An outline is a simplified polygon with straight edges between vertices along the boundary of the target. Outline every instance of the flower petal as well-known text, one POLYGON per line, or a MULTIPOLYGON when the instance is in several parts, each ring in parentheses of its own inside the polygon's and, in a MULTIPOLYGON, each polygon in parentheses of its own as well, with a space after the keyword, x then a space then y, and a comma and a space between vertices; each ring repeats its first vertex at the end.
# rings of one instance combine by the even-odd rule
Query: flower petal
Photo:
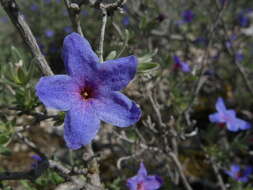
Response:
POLYGON ((63 45, 62 55, 67 73, 74 78, 77 78, 82 81, 85 79, 93 79, 95 75, 93 74, 96 70, 97 64, 99 60, 97 56, 92 49, 88 41, 83 37, 76 33, 72 33, 65 37, 63 45))
POLYGON ((163 183, 162 179, 158 176, 149 176, 145 179, 144 184, 145 190, 156 190, 160 188, 163 183))
POLYGON ((252 174, 253 170, 253 168, 251 166, 247 166, 244 171, 243 174, 246 176, 248 176, 252 174))
POLYGON ((105 62, 104 63, 99 65, 99 74, 101 82, 101 84, 114 91, 118 91, 122 89, 127 86, 127 85, 134 77, 136 72, 137 66, 137 58, 134 56, 127 56, 129 57, 125 57, 114 60, 110 60, 105 62))
POLYGON ((36 94, 43 103, 44 104, 48 107, 49 107, 65 111, 69 110, 78 95, 78 86, 72 79, 72 78, 66 75, 56 75, 54 76, 42 77, 36 86, 36 94))
POLYGON ((180 63, 181 69, 183 72, 190 72, 191 70, 190 66, 187 64, 189 63, 183 62, 180 63))
POLYGON ((242 130, 246 130, 250 128, 251 128, 251 127, 250 123, 247 122, 241 119, 237 119, 238 127, 242 130))
POLYGON ((209 117, 210 122, 215 123, 219 123, 224 121, 222 120, 221 117, 219 113, 213 113, 215 114, 210 114, 209 117))
POLYGON ((100 125, 100 122, 90 104, 83 101, 84 102, 80 102, 74 106, 73 107, 72 109, 67 112, 64 123, 64 138, 68 147, 71 149, 79 149, 81 146, 89 144, 95 137, 100 125))
POLYGON ((94 107, 99 118, 100 119, 106 122, 119 127, 126 127, 131 125, 135 123, 140 119, 141 115, 141 111, 134 102, 127 98, 126 96, 119 92, 112 92, 107 96, 101 96, 96 99, 93 100, 94 107))
POLYGON ((235 164, 232 164, 230 168, 230 170, 234 175, 238 173, 238 171, 239 173, 241 169, 239 165, 235 164))
POLYGON ((233 120, 226 122, 227 128, 229 131, 233 132, 237 132, 239 129, 239 125, 236 119, 233 119, 233 120))
POLYGON ((140 165, 140 167, 138 171, 138 175, 143 176, 147 176, 147 171, 143 162, 141 162, 140 165))
POLYGON ((239 177, 237 180, 240 182, 244 182, 244 183, 248 182, 249 178, 248 180, 248 176, 242 176, 244 177, 239 177))
POLYGON ((130 190, 137 190, 138 183, 140 183, 143 179, 143 178, 139 176, 135 176, 130 178, 127 180, 127 185, 129 189, 130 190))
POLYGON ((217 100, 216 105, 215 104, 216 109, 218 112, 222 112, 226 111, 226 109, 223 99, 219 97, 217 100))

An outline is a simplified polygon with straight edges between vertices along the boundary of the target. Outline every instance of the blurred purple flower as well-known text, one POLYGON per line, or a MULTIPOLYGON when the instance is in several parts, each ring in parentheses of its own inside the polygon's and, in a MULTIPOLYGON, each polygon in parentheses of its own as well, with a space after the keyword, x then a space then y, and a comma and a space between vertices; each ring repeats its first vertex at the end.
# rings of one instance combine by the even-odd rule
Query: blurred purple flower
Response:
POLYGON ((38 155, 32 155, 31 157, 34 161, 31 166, 33 169, 37 168, 39 163, 43 160, 42 157, 41 157, 38 155))
POLYGON ((250 23, 250 20, 248 16, 243 13, 240 13, 238 16, 238 21, 240 26, 243 27, 248 27, 250 23))
POLYGON ((241 27, 248 27, 250 23, 250 19, 248 15, 248 14, 252 13, 253 9, 252 11, 252 8, 248 8, 248 9, 241 11, 237 17, 238 22, 241 27))
POLYGON ((65 33, 69 33, 73 32, 73 30, 71 26, 66 26, 65 28, 64 26, 64 31, 65 33))
POLYGON ((223 6, 227 3, 228 3, 229 0, 220 0, 220 4, 223 6))
POLYGON ((50 29, 46 29, 44 33, 45 33, 46 37, 50 38, 54 36, 55 33, 54 30, 50 29))
POLYGON ((123 20, 121 21, 124 26, 128 26, 130 23, 130 21, 129 16, 125 16, 121 19, 123 20))
POLYGON ((196 44, 206 46, 208 43, 208 39, 204 37, 200 37, 196 38, 193 42, 196 44))
POLYGON ((187 23, 192 22, 193 18, 194 20, 195 14, 190 10, 187 10, 183 11, 182 15, 181 15, 183 19, 184 22, 187 23))
POLYGON ((137 58, 134 56, 130 56, 108 61, 100 64, 99 59, 92 49, 88 41, 76 33, 72 33, 65 37, 62 52, 62 56, 68 75, 59 75, 42 77, 36 86, 36 94, 39 98, 46 106, 60 110, 67 111, 64 123, 64 138, 69 149, 78 149, 82 146, 90 143, 95 137, 99 129, 101 120, 120 127, 127 127, 137 122, 141 116, 141 111, 135 103, 119 91, 126 87, 129 82, 134 78, 137 67, 137 58))
POLYGON ((234 110, 230 109, 227 110, 225 106, 224 102, 222 98, 218 98, 215 106, 217 111, 218 112, 209 115, 209 120, 213 123, 223 124, 225 123, 229 131, 236 132, 239 130, 245 130, 250 128, 251 126, 249 123, 236 117, 236 113, 234 110))
POLYGON ((8 21, 8 17, 6 16, 4 16, 0 18, 0 21, 3 23, 7 23, 8 21))
POLYGON ((148 176, 147 171, 143 163, 140 164, 140 168, 138 171, 137 175, 132 177, 127 180, 127 185, 129 189, 130 190, 156 190, 160 188, 163 183, 163 181, 161 177, 156 175, 148 176))
POLYGON ((51 0, 43 0, 44 2, 44 3, 48 4, 51 3, 51 0))
POLYGON ((56 3, 61 3, 61 0, 56 0, 56 3))
POLYGON ((237 181, 242 182, 248 182, 249 178, 249 175, 251 175, 253 170, 253 168, 249 166, 247 167, 243 170, 241 169, 239 165, 235 164, 234 164, 230 166, 230 170, 225 170, 225 173, 237 181))
POLYGON ((30 10, 33 11, 34 11, 34 12, 39 10, 39 6, 37 4, 33 4, 30 6, 30 10))
POLYGON ((242 62, 244 58, 244 55, 241 53, 237 52, 235 56, 235 58, 238 62, 242 62))
POLYGON ((88 16, 89 14, 87 10, 83 10, 79 13, 84 16, 88 16))
POLYGON ((233 45, 233 40, 234 42, 237 38, 237 35, 233 34, 228 38, 230 39, 226 41, 225 44, 228 49, 232 47, 233 45))
POLYGON ((191 70, 191 69, 187 62, 182 62, 178 56, 173 56, 174 64, 174 69, 179 69, 183 72, 190 72, 191 70))

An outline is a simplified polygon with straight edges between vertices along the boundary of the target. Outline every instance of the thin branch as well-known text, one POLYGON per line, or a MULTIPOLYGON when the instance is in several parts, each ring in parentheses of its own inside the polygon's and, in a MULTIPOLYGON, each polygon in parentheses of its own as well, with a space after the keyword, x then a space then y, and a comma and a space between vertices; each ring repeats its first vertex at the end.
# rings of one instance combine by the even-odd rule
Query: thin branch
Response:
POLYGON ((102 24, 100 36, 99 49, 99 54, 100 62, 102 63, 104 61, 103 58, 103 51, 104 41, 105 31, 107 20, 107 10, 105 8, 101 8, 103 16, 102 20, 102 24))
POLYGON ((1 4, 3 8, 10 18, 13 24, 16 28, 26 44, 29 48, 30 51, 34 57, 38 64, 41 70, 44 75, 53 75, 53 73, 47 62, 45 58, 41 52, 34 36, 30 28, 26 22, 24 18, 24 17, 19 10, 18 4, 17 4, 15 0, 0 0, 0 4, 1 4))
POLYGON ((83 160, 86 161, 87 161, 87 167, 88 174, 87 176, 91 185, 102 188, 102 186, 99 174, 99 166, 96 157, 95 158, 94 153, 91 144, 84 146, 84 151, 85 151, 83 155, 83 160))
POLYGON ((79 5, 75 3, 71 3, 70 0, 64 0, 65 4, 65 5, 67 8, 68 12, 72 25, 73 28, 75 32, 79 33, 82 36, 84 36, 82 31, 80 19, 80 12, 81 10, 79 5))
POLYGON ((217 168, 215 161, 214 163, 213 159, 210 159, 210 160, 212 164, 213 169, 216 177, 217 177, 219 184, 219 185, 221 188, 221 190, 226 190, 226 187, 224 182, 219 172, 218 166, 217 168))
POLYGON ((178 169, 180 175, 183 183, 186 189, 188 190, 192 190, 192 189, 183 171, 182 165, 181 164, 176 155, 172 152, 170 152, 169 155, 172 159, 176 165, 178 169))

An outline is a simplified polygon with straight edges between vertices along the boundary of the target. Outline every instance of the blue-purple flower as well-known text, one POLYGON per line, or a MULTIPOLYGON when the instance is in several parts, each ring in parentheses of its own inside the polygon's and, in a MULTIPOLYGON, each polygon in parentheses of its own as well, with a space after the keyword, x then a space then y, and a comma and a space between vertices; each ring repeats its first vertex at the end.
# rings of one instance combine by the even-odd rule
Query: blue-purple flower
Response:
POLYGON ((187 62, 185 62, 181 61, 179 57, 177 56, 173 56, 174 64, 174 69, 179 69, 183 72, 190 72, 191 70, 191 69, 187 62))
POLYGON ((130 24, 130 20, 129 16, 125 16, 121 19, 123 20, 121 21, 124 26, 128 26, 130 24))
POLYGON ((234 110, 230 109, 226 109, 224 102, 222 98, 218 98, 215 106, 217 111, 218 112, 209 115, 209 119, 212 123, 225 124, 226 124, 228 130, 233 132, 237 132, 239 130, 245 130, 250 128, 251 126, 249 123, 243 120, 236 117, 236 113, 234 110))
POLYGON ((182 15, 181 15, 184 22, 187 23, 192 22, 193 18, 194 20, 195 14, 190 10, 186 10, 184 11, 183 11, 182 15))
POLYGON ((46 29, 44 33, 45 33, 46 37, 50 38, 54 36, 55 33, 54 30, 50 29, 46 29))
POLYGON ((41 159, 43 158, 38 155, 33 155, 31 156, 34 161, 31 166, 34 170, 35 169, 37 168, 39 163, 42 162, 43 159, 41 159))
POLYGON ((140 119, 141 111, 135 103, 119 91, 126 87, 129 82, 134 78, 137 66, 137 58, 134 56, 130 56, 108 61, 100 64, 97 56, 92 49, 88 41, 76 33, 72 33, 65 37, 63 46, 62 55, 67 73, 69 75, 59 75, 44 77, 41 78, 36 87, 36 93, 39 98, 46 106, 68 112, 65 117, 64 126, 64 138, 68 147, 72 149, 78 149, 82 146, 91 143, 100 127, 100 120, 110 123, 119 127, 126 127, 135 123, 140 119))
POLYGON ((250 17, 249 19, 248 14, 252 12, 252 9, 247 9, 245 10, 240 12, 237 18, 238 21, 240 26, 243 27, 248 27, 250 23, 250 17))
POLYGON ((130 190, 156 190, 160 188, 163 183, 163 181, 161 177, 156 175, 149 176, 147 173, 147 171, 143 163, 140 164, 140 168, 138 171, 137 175, 132 177, 127 180, 127 185, 129 189, 130 190))
POLYGON ((39 6, 37 4, 33 4, 30 6, 30 10, 34 12, 39 10, 39 6))
POLYGON ((66 26, 65 28, 64 26, 64 31, 65 33, 69 33, 73 32, 73 30, 71 26, 66 26))
POLYGON ((235 57, 236 61, 241 62, 244 60, 244 55, 242 53, 238 52, 235 54, 235 57))
POLYGON ((245 169, 241 169, 240 165, 234 164, 230 166, 230 170, 226 170, 225 173, 235 180, 239 182, 248 182, 249 178, 249 175, 251 175, 253 170, 253 168, 249 166, 248 165, 245 169))

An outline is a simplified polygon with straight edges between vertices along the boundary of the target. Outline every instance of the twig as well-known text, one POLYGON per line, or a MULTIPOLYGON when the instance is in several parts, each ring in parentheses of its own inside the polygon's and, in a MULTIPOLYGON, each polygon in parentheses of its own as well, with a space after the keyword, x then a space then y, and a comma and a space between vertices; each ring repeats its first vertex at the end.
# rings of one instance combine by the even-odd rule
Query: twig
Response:
POLYGON ((172 152, 170 152, 169 155, 172 159, 176 165, 178 169, 180 175, 183 183, 186 189, 188 190, 192 190, 192 189, 185 175, 184 174, 182 166, 176 155, 172 152))
POLYGON ((219 187, 220 186, 222 190, 226 190, 226 187, 222 178, 219 172, 219 170, 216 164, 212 158, 210 158, 210 161, 212 165, 215 175, 217 178, 219 183, 219 187))
POLYGON ((107 20, 107 15, 108 17, 107 12, 107 10, 105 8, 101 8, 103 16, 102 20, 102 24, 100 37, 99 48, 99 55, 100 61, 102 64, 103 60, 103 51, 104 41, 105 31, 107 20))
POLYGON ((65 4, 65 5, 67 8, 68 12, 72 25, 73 28, 75 32, 79 33, 82 36, 84 36, 82 31, 80 19, 80 6, 76 3, 72 3, 68 0, 64 0, 65 4))
POLYGON ((8 15, 21 36, 29 48, 30 51, 35 58, 41 70, 44 75, 53 75, 53 73, 47 62, 45 58, 41 52, 34 36, 24 18, 24 17, 19 10, 19 8, 15 0, 0 0, 0 3, 5 11, 8 15))
POLYGON ((91 185, 102 188, 102 186, 99 174, 99 166, 96 157, 95 158, 94 153, 91 144, 84 146, 84 150, 83 159, 84 161, 88 161, 87 163, 88 169, 87 167, 88 174, 87 176, 91 185))

